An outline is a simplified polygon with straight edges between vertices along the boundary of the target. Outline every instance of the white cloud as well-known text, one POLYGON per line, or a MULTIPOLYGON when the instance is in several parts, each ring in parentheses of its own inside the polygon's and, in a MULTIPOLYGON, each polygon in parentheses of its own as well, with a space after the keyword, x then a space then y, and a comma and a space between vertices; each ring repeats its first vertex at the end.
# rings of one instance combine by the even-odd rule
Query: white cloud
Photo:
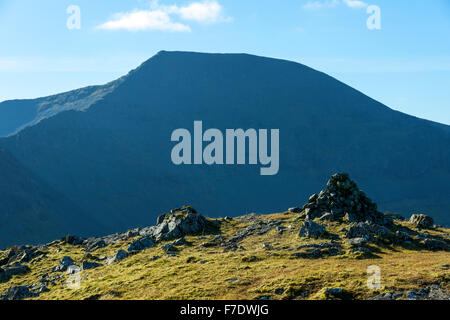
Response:
POLYGON ((318 10, 330 8, 334 8, 338 6, 343 3, 344 4, 348 7, 357 9, 364 8, 368 6, 368 4, 362 1, 358 0, 318 0, 316 1, 309 1, 305 4, 303 6, 304 9, 311 10, 318 10))
POLYGON ((207 1, 203 2, 195 2, 188 5, 184 7, 176 7, 175 12, 179 15, 181 19, 194 21, 207 24, 221 22, 227 20, 222 14, 223 10, 222 6, 216 1, 207 1))
POLYGON ((155 30, 161 31, 184 32, 189 32, 191 27, 180 23, 173 22, 170 17, 169 14, 161 10, 149 11, 141 10, 143 11, 133 11, 135 12, 117 14, 115 18, 97 27, 100 29, 109 30, 125 30, 132 31, 155 30))
POLYGON ((223 7, 215 0, 208 0, 201 2, 193 2, 185 6, 172 5, 170 6, 160 5, 157 0, 152 2, 150 10, 142 10, 125 13, 116 14, 113 19, 97 27, 98 29, 113 30, 125 30, 132 31, 153 30, 179 32, 188 32, 192 29, 186 24, 174 21, 174 17, 186 21, 192 21, 204 24, 210 24, 229 21, 232 19, 224 17, 223 12, 223 7))
POLYGON ((343 0, 343 1, 347 6, 351 8, 355 8, 359 9, 361 8, 365 8, 369 5, 368 4, 362 1, 356 0, 343 0))
POLYGON ((309 1, 304 5, 303 6, 304 9, 311 10, 318 10, 326 8, 332 8, 337 6, 338 4, 339 6, 339 0, 327 0, 325 1, 309 1))

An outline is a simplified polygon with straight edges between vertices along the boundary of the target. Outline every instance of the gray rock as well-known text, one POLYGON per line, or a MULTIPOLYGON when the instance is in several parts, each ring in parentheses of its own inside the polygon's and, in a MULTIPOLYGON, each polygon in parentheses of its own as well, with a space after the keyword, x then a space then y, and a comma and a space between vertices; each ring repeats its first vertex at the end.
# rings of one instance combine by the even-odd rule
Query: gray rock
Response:
POLYGON ((108 265, 113 264, 111 263, 116 263, 121 261, 128 257, 128 253, 124 250, 121 249, 117 251, 117 252, 114 256, 107 258, 106 263, 108 265))
POLYGON ((449 247, 446 242, 440 240, 434 239, 425 239, 423 242, 424 247, 428 249, 429 250, 433 250, 437 251, 440 250, 444 250, 444 251, 449 249, 449 247))
POLYGON ((290 208, 289 207, 288 212, 295 213, 301 213, 302 211, 301 209, 297 207, 292 207, 294 208, 290 208))
POLYGON ((365 238, 354 238, 347 240, 347 243, 351 245, 353 247, 360 247, 366 243, 367 243, 367 239, 365 238))
POLYGON ((331 213, 330 212, 326 212, 318 219, 321 221, 331 221, 335 220, 335 216, 331 213))
POLYGON ((431 217, 424 214, 413 214, 410 219, 409 222, 415 225, 416 227, 424 229, 428 229, 432 228, 434 224, 434 220, 431 217))
POLYGON ((82 269, 78 266, 76 265, 72 265, 68 267, 67 268, 67 274, 75 274, 81 272, 82 269))
POLYGON ((37 296, 38 295, 33 293, 29 290, 28 286, 15 286, 17 287, 12 287, 8 289, 9 290, 2 295, 2 300, 21 300, 37 296))
POLYGON ((60 261, 58 266, 54 267, 53 270, 53 271, 58 272, 66 271, 68 267, 74 264, 74 262, 71 257, 65 256, 60 260, 60 261))
POLYGON ((155 246, 155 244, 153 240, 148 236, 143 236, 145 237, 142 237, 133 241, 129 246, 127 250, 128 252, 133 253, 139 252, 141 251, 155 246))
POLYGON ((363 238, 370 239, 372 238, 372 234, 371 229, 368 223, 364 222, 359 222, 357 223, 352 223, 346 233, 346 237, 350 239, 355 238, 363 238))
POLYGON ((82 271, 83 270, 86 270, 93 269, 104 265, 101 264, 96 262, 92 262, 84 261, 81 266, 82 271))
POLYGON ((326 231, 324 226, 323 228, 323 226, 308 219, 308 220, 305 221, 300 230, 299 235, 301 237, 313 238, 317 239, 324 235, 326 231))
POLYGON ((161 247, 164 251, 164 252, 168 254, 172 254, 178 252, 178 250, 172 243, 168 243, 166 244, 161 247))
POLYGON ((172 243, 174 246, 178 246, 189 245, 190 243, 183 237, 177 240, 172 243))
POLYGON ((209 221, 204 217, 196 212, 193 208, 189 207, 182 208, 173 210, 169 213, 164 214, 159 217, 157 221, 159 223, 155 226, 145 228, 140 231, 140 235, 150 237, 157 242, 168 240, 172 240, 189 235, 195 235, 217 231, 217 225, 209 221))
POLYGON ((347 300, 352 299, 352 294, 349 292, 341 288, 328 288, 330 289, 325 289, 324 294, 326 298, 331 299, 347 300))

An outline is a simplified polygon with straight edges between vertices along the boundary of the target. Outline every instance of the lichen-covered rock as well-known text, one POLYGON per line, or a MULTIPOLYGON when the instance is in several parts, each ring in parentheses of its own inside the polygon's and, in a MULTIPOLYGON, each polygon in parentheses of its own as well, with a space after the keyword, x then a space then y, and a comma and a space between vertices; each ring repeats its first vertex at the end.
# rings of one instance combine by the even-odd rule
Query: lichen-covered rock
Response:
POLYGON ((372 232, 371 232, 369 224, 365 222, 359 222, 357 223, 352 223, 346 233, 346 238, 352 239, 353 238, 360 238, 371 239, 372 237, 372 232))
POLYGON ((66 271, 68 267, 73 265, 74 263, 74 262, 71 257, 65 256, 60 260, 60 261, 58 266, 54 267, 53 270, 53 271, 58 272, 66 271))
POLYGON ((150 237, 156 242, 176 239, 188 235, 196 235, 204 233, 209 233, 217 230, 217 227, 200 214, 190 207, 183 207, 185 208, 175 209, 168 213, 161 215, 157 220, 158 224, 155 226, 145 228, 140 231, 140 235, 150 237))
POLYGON ((365 238, 359 237, 361 238, 354 238, 347 240, 347 243, 351 245, 353 247, 360 247, 366 243, 367 241, 367 239, 365 238))
POLYGON ((446 242, 440 240, 434 239, 425 239, 423 242, 423 244, 426 249, 435 251, 442 250, 449 250, 450 247, 449 246, 446 242))
POLYGON ((328 182, 326 189, 317 194, 312 195, 302 209, 305 211, 306 215, 309 219, 313 219, 317 218, 338 220, 347 217, 349 223, 354 222, 363 222, 367 221, 381 225, 387 222, 383 214, 377 211, 377 206, 357 187, 356 183, 351 180, 348 174, 344 173, 339 173, 332 176, 328 182), (330 214, 325 216, 326 212, 330 214))
POLYGON ((103 266, 101 263, 85 261, 83 263, 82 261, 81 269, 84 270, 88 270, 93 269, 98 267, 103 266))
POLYGON ((434 220, 431 217, 424 214, 413 214, 410 219, 409 222, 416 226, 416 227, 426 229, 432 228, 434 224, 434 220))
POLYGON ((114 256, 107 258, 106 263, 108 265, 112 264, 113 263, 119 262, 123 260, 128 257, 128 253, 124 250, 121 249, 117 251, 117 252, 114 256))
POLYGON ((2 296, 2 300, 21 300, 37 296, 37 295, 33 293, 29 290, 28 286, 18 286, 14 287, 10 287, 2 296))
POLYGON ((313 238, 317 239, 324 235, 326 231, 324 226, 321 225, 311 220, 307 219, 304 223, 300 229, 299 236, 302 237, 313 238))
POLYGON ((141 251, 152 247, 156 245, 155 244, 153 240, 148 236, 143 236, 145 237, 142 237, 133 241, 129 246, 127 250, 128 252, 133 253, 139 252, 141 251))

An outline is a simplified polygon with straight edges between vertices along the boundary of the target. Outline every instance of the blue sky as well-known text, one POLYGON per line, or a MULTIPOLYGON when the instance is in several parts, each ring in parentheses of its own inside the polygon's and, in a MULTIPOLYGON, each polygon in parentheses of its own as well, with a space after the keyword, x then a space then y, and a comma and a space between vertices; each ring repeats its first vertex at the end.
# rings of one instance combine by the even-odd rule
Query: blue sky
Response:
POLYGON ((0 0, 0 100, 38 97, 69 90, 88 85, 106 83, 126 73, 161 50, 177 50, 211 52, 242 52, 297 61, 329 74, 395 109, 424 118, 450 124, 450 0, 425 1, 387 0, 287 0, 277 1, 255 0, 161 0, 157 1, 135 0, 112 1, 108 0, 0 0), (369 30, 366 22, 371 15, 365 11, 372 5, 378 6, 381 14, 381 30, 369 30), (81 29, 67 28, 67 8, 73 4, 80 8, 81 29))

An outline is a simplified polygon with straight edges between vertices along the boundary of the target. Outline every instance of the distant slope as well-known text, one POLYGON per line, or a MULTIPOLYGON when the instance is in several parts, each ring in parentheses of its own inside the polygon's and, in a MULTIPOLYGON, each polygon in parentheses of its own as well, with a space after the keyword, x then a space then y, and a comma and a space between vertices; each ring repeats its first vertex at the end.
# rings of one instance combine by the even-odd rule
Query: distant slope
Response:
POLYGON ((36 124, 42 120, 53 116, 61 112, 72 110, 76 110, 81 111, 85 110, 111 92, 124 80, 122 78, 102 86, 91 86, 43 98, 22 100, 13 100, 0 103, 0 137, 8 136, 15 133, 28 126, 36 124))
POLYGON ((275 212, 304 202, 309 195, 319 190, 331 173, 348 171, 384 210, 394 210, 405 215, 415 212, 425 212, 435 217, 438 223, 450 224, 450 132, 449 127, 396 112, 329 76, 297 63, 242 54, 208 54, 177 52, 161 52, 130 73, 117 88, 83 112, 70 111, 59 114, 2 141, 0 143, 53 187, 78 204, 85 212, 106 224, 109 232, 146 224, 160 213, 177 206, 191 204, 208 215, 239 215, 249 212, 275 212), (259 166, 174 166, 170 159, 171 148, 170 135, 176 128, 192 128, 193 120, 202 120, 205 128, 218 128, 224 131, 228 128, 280 128, 280 173, 276 176, 259 177, 259 166))
POLYGON ((86 235, 96 233, 102 228, 93 220, 82 214, 82 210, 48 186, 18 163, 16 159, 4 149, 0 148, 0 249, 12 245, 26 244, 30 243, 35 244, 44 243, 69 233, 76 233, 81 232, 86 235))

